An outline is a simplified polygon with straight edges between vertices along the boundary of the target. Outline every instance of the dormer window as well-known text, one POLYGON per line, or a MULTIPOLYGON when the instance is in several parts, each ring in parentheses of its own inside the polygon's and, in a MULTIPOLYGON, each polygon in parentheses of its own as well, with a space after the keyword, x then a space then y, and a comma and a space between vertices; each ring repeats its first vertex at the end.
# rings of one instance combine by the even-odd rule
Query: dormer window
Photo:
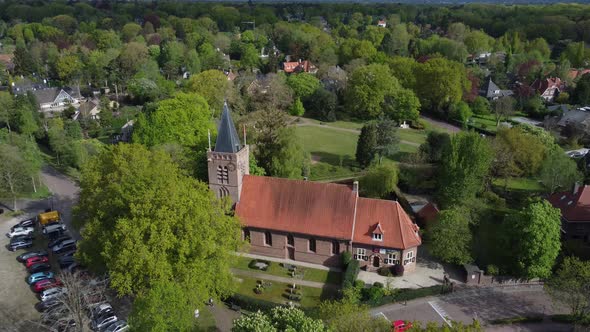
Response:
POLYGON ((380 225, 380 223, 377 223, 374 227, 372 231, 372 240, 375 241, 383 241, 383 231, 380 225))
POLYGON ((382 241, 382 234, 373 233, 373 238, 371 238, 375 241, 382 241))

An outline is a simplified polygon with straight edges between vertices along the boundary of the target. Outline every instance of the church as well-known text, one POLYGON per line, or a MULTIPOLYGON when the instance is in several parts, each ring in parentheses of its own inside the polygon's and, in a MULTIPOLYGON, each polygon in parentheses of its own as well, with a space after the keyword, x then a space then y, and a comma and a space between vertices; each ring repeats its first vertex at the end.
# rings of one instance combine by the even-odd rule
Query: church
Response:
POLYGON ((228 107, 224 104, 215 147, 207 152, 209 187, 219 198, 229 196, 234 203, 235 214, 242 224, 242 237, 250 242, 249 253, 331 266, 340 266, 340 254, 346 251, 351 253, 353 258, 358 260, 363 270, 375 271, 382 267, 402 264, 405 272, 412 272, 416 266, 417 249, 421 242, 417 227, 397 201, 365 198, 359 196, 359 186, 356 180, 352 186, 338 184, 249 175, 249 146, 241 144, 228 107))

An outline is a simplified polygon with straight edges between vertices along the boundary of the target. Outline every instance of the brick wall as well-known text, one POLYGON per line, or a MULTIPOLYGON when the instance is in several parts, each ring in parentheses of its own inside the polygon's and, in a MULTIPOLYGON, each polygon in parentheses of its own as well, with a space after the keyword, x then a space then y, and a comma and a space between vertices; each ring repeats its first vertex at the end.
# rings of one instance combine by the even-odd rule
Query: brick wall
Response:
MULTIPOLYGON (((361 269, 368 271, 377 271, 380 267, 391 266, 394 264, 385 264, 385 260, 389 257, 387 253, 381 253, 380 249, 386 249, 384 248, 373 249, 377 247, 359 244, 354 244, 352 249, 353 259, 358 252, 357 248, 365 249, 365 256, 367 260, 361 259, 359 261, 361 269), (378 266, 374 266, 375 259, 377 259, 378 266)), ((407 264, 404 265, 404 272, 411 272, 415 270, 417 249, 415 247, 404 250, 388 249, 387 250, 396 254, 396 259, 403 265, 408 253, 412 252, 413 262, 412 259, 407 260, 407 264)))

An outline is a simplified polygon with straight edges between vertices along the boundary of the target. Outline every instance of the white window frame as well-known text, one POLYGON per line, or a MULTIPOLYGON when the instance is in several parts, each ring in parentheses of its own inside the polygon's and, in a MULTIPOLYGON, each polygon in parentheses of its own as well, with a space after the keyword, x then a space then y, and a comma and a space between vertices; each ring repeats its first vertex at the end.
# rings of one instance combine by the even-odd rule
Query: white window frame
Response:
POLYGON ((366 260, 365 257, 367 257, 366 253, 366 249, 364 248, 356 248, 356 253, 354 256, 355 259, 360 261, 362 260, 366 260))
POLYGON ((372 239, 375 241, 381 241, 383 240, 383 236, 382 234, 374 233, 372 235, 372 239))
POLYGON ((388 253, 384 261, 386 265, 390 265, 399 264, 398 257, 397 258, 397 253, 388 253))
POLYGON ((414 252, 412 251, 406 253, 406 259, 404 261, 404 265, 406 265, 415 262, 414 252))
POLYGON ((409 251, 411 252, 407 252, 406 257, 408 259, 412 259, 413 257, 413 251, 409 251))

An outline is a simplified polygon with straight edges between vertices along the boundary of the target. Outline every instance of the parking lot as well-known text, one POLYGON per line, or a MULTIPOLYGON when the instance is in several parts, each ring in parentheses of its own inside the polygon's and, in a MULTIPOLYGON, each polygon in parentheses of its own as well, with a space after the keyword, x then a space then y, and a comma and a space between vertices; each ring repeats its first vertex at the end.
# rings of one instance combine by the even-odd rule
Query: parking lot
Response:
MULTIPOLYGON (((16 218, 9 218, 0 215, 0 241, 1 245, 0 250, 0 323, 0 331, 37 331, 39 328, 33 328, 32 322, 40 317, 39 313, 35 310, 34 305, 38 300, 35 295, 30 289, 25 280, 28 275, 25 267, 15 259, 17 256, 24 252, 23 250, 12 252, 6 249, 6 245, 11 241, 4 235, 10 230, 10 227, 19 221, 26 218, 23 216, 16 218)), ((36 241, 38 246, 39 241, 36 241)))

